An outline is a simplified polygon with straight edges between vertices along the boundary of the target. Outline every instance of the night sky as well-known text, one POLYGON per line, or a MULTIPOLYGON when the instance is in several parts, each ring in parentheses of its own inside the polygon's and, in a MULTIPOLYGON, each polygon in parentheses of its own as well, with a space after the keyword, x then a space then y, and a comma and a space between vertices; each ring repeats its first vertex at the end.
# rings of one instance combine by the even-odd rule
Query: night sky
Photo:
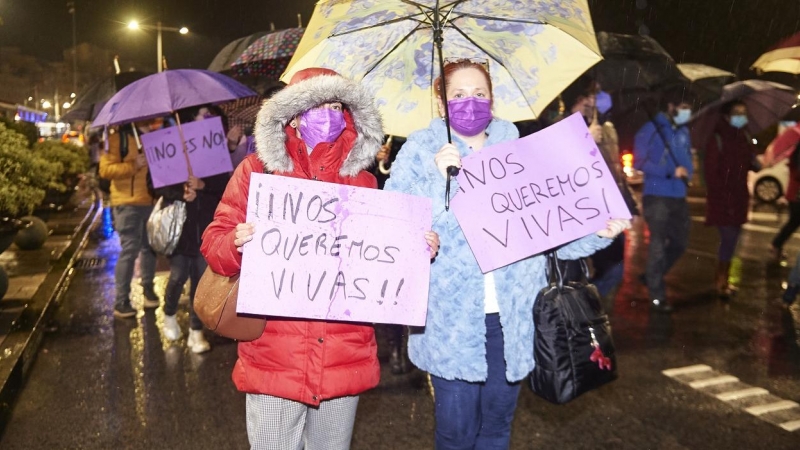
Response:
MULTIPOLYGON (((164 52, 171 68, 190 67, 205 68, 219 49, 231 40, 259 31, 268 30, 272 21, 278 29, 297 26, 297 14, 301 13, 305 24, 313 10, 314 0, 77 0, 78 42, 89 42, 119 53, 123 67, 135 66, 152 71, 155 67, 155 32, 131 31, 124 27, 128 20, 136 18, 143 23, 154 23, 159 19, 167 26, 188 26, 192 32, 187 36, 164 32, 164 52)), ((744 79, 755 75, 747 69, 759 55, 781 38, 800 30, 800 0, 590 0, 596 30, 629 33, 648 31, 680 62, 701 62, 736 72, 744 79)), ((62 60, 64 50, 72 45, 72 22, 64 0, 0 0, 0 15, 5 23, 0 29, 0 46, 19 46, 26 53, 52 60, 62 60)))

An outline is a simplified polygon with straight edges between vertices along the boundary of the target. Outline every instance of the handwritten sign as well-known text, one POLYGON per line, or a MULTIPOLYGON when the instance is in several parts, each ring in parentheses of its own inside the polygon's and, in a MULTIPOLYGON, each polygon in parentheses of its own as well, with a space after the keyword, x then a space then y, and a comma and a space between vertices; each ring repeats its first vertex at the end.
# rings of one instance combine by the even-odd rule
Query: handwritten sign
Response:
POLYGON ((558 123, 525 138, 495 145, 463 158, 462 169, 458 175, 459 191, 451 201, 451 207, 483 272, 485 273, 598 231, 606 227, 606 220, 613 218, 630 218, 630 213, 604 160, 581 116, 575 114, 558 123))
POLYGON ((254 239, 244 245, 237 312, 275 316, 344 321, 425 325, 431 258, 423 233, 431 229, 431 203, 429 199, 391 192, 263 174, 252 174, 248 195, 247 221, 257 224, 254 239))
MULTIPOLYGON (((190 162, 194 176, 201 178, 233 171, 227 144, 227 140, 220 117, 214 117, 205 120, 183 124, 182 129, 190 162)), ((170 127, 141 135, 141 142, 148 162, 148 166, 155 188, 184 182, 188 180, 189 172, 178 127, 170 127)))

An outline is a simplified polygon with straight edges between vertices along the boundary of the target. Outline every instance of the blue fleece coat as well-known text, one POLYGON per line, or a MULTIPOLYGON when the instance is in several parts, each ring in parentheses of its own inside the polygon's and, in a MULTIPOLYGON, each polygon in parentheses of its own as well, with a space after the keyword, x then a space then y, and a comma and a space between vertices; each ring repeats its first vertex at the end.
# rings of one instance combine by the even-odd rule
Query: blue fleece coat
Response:
POLYGON ((634 164, 636 168, 644 173, 644 180, 643 195, 651 195, 676 198, 685 198, 687 193, 687 187, 684 181, 673 176, 678 165, 685 167, 691 180, 693 169, 690 133, 686 126, 675 127, 668 117, 663 113, 659 113, 653 120, 648 122, 636 133, 634 144, 634 164), (671 152, 667 150, 664 140, 670 143, 671 152))
MULTIPOLYGON (((442 119, 434 119, 429 128, 412 133, 393 163, 391 176, 385 185, 385 189, 431 198, 433 203, 433 230, 439 234, 441 243, 439 254, 432 266, 426 327, 413 330, 409 338, 409 356, 416 366, 436 376, 450 380, 456 379, 472 382, 486 381, 487 375, 484 299, 484 277, 453 213, 444 211, 445 180, 435 165, 434 156, 447 141, 446 129, 442 119)), ((504 352, 507 365, 506 378, 511 382, 523 379, 534 368, 533 351, 534 328, 532 314, 534 301, 540 290, 546 286, 545 257, 538 255, 494 271, 496 288, 504 339, 504 352)), ((612 241, 593 234, 560 248, 558 255, 564 259, 575 259, 589 255, 608 245, 612 241)), ((486 146, 518 138, 518 131, 512 123, 494 118, 487 128, 488 139, 486 146)), ((463 157, 471 153, 471 149, 454 135, 453 141, 463 157)), ((451 197, 459 191, 457 181, 452 179, 451 197)))

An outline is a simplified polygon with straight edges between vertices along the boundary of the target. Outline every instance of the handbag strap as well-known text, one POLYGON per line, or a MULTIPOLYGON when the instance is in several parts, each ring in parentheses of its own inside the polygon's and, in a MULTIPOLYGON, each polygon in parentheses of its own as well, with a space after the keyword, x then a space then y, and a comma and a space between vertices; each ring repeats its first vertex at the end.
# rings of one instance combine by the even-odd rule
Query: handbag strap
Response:
MULTIPOLYGON (((564 284, 564 276, 561 269, 560 261, 557 255, 557 250, 549 251, 546 254, 547 260, 546 271, 548 275, 548 284, 554 284, 555 282, 560 292, 563 288, 564 284)), ((585 258, 580 258, 579 260, 584 277, 584 281, 588 283, 590 279, 590 274, 588 265, 585 258)))

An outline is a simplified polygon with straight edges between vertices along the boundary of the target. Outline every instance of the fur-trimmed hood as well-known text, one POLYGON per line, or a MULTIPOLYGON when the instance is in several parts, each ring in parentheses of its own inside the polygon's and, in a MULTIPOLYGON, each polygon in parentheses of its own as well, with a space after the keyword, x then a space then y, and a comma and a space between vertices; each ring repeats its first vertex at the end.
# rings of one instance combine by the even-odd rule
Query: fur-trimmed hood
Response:
POLYGON ((257 156, 269 172, 290 172, 294 170, 293 162, 286 152, 286 124, 297 115, 325 103, 339 101, 351 112, 357 134, 357 139, 341 166, 339 175, 352 177, 374 164, 376 154, 380 149, 384 136, 380 114, 375 104, 374 97, 361 85, 341 76, 319 75, 302 81, 285 88, 264 103, 257 116, 254 132, 257 156))

